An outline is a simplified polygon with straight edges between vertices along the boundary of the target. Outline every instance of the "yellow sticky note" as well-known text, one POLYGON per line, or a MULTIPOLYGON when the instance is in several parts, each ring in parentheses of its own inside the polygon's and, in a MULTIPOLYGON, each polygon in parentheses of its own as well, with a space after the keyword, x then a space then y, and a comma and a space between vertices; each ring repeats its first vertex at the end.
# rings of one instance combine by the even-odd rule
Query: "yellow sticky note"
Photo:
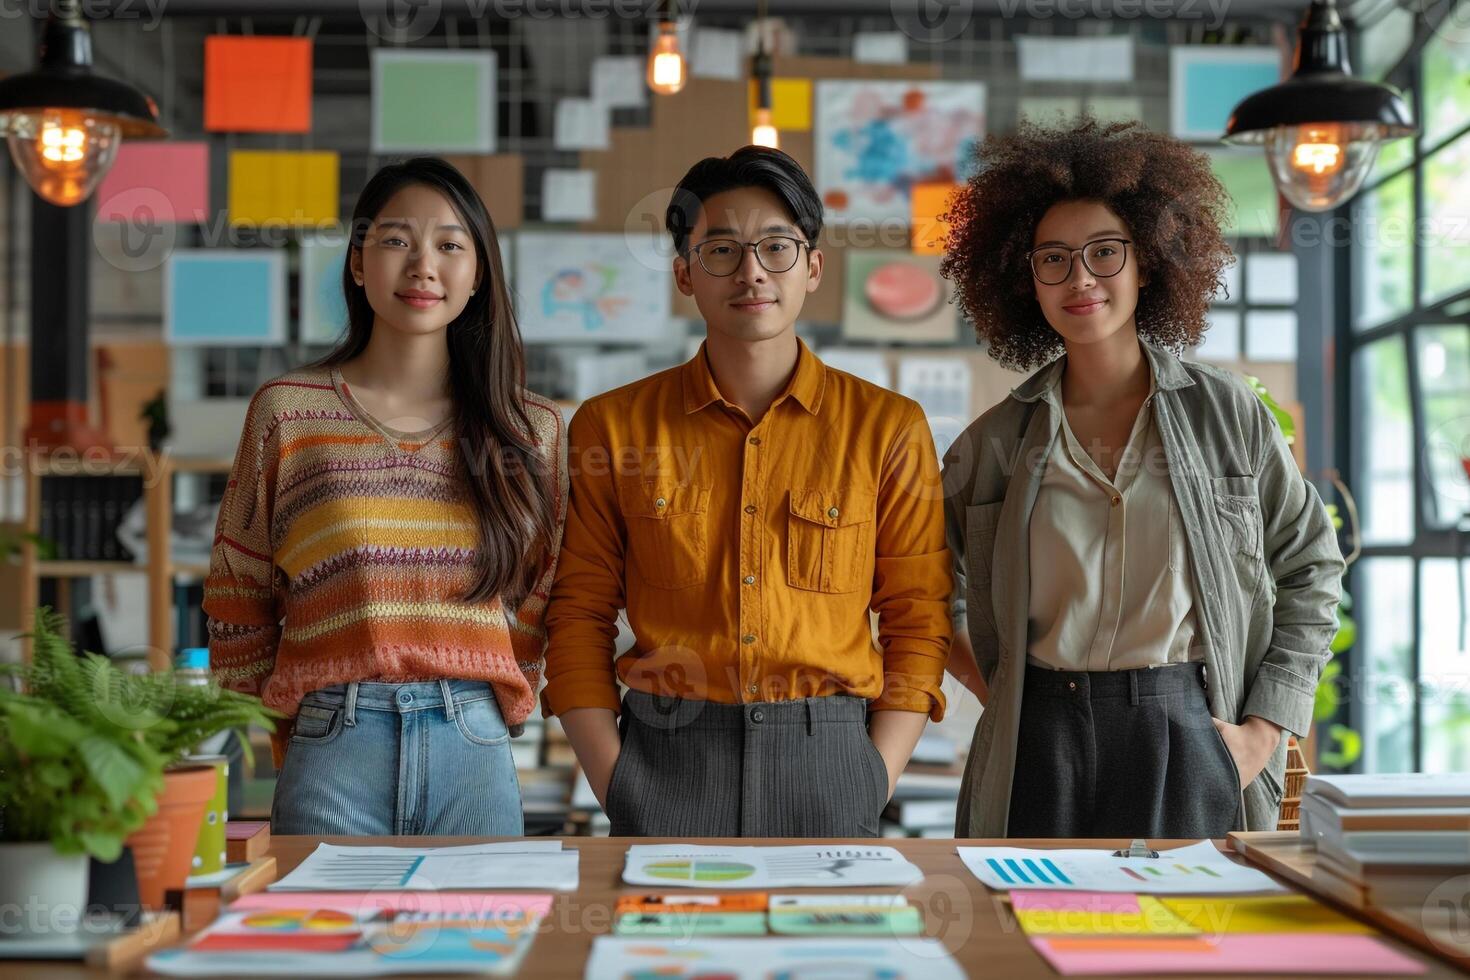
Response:
POLYGON ((1304 895, 1251 897, 1168 897, 1161 900, 1171 913, 1203 934, 1212 935, 1231 933, 1309 933, 1362 934, 1373 933, 1372 929, 1304 895))
POLYGON ((229 166, 229 212, 231 224, 313 225, 337 221, 339 214, 339 156, 336 152, 254 151, 239 150, 231 152, 229 166))
MULTIPOLYGON (((778 130, 792 132, 810 131, 812 127, 812 81, 805 78, 773 78, 771 82, 772 120, 778 130)), ((752 126, 757 106, 759 90, 756 80, 751 80, 749 88, 749 107, 752 126)))
POLYGON ((945 252, 945 239, 949 231, 949 224, 939 218, 949 209, 951 197, 960 186, 952 183, 925 183, 914 185, 911 189, 911 233, 912 249, 915 254, 936 255, 945 252))
POLYGON ((1060 900, 1053 902, 1040 901, 1029 907, 1019 907, 1013 901, 1013 909, 1018 921, 1027 935, 1090 935, 1133 936, 1194 935, 1198 930, 1181 919, 1152 896, 1110 895, 1099 901, 1091 901, 1092 896, 1069 893, 1060 900))

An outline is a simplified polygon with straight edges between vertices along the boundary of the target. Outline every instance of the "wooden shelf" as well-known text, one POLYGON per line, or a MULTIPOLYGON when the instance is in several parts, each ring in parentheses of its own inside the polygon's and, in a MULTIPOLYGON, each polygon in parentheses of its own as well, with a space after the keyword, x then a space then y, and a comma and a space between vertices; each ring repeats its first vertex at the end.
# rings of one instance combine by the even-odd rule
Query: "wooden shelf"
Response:
MULTIPOLYGON (((41 578, 58 578, 60 613, 69 616, 69 579, 100 574, 146 574, 147 592, 149 664, 156 671, 170 668, 175 641, 174 575, 201 576, 208 573, 206 564, 172 563, 169 548, 173 509, 173 475, 180 473, 198 474, 229 473, 234 461, 219 457, 182 457, 144 452, 99 457, 75 453, 38 451, 26 454, 26 530, 33 534, 39 532, 42 476, 84 476, 135 475, 143 478, 149 561, 40 561, 34 540, 25 540, 21 550, 21 604, 23 631, 32 629, 41 578)), ((29 660, 30 642, 21 641, 22 658, 29 660)))
POLYGON ((35 574, 41 577, 70 578, 107 574, 128 573, 146 573, 150 570, 147 565, 125 560, 44 560, 35 562, 35 574))
POLYGON ((168 457, 170 467, 174 473, 207 474, 227 474, 233 469, 233 459, 222 457, 168 457))

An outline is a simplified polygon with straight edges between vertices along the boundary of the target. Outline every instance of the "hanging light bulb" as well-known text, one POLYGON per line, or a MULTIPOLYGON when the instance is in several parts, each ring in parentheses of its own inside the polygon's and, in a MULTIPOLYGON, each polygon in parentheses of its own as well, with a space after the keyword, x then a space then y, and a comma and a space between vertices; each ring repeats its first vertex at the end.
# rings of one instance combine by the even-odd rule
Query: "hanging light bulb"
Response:
POLYGON ((1264 145, 1272 176, 1281 194, 1296 208, 1317 212, 1332 209, 1351 197, 1361 186, 1376 159, 1381 143, 1417 132, 1408 107, 1395 88, 1352 78, 1344 31, 1334 0, 1313 0, 1300 25, 1292 78, 1249 96, 1233 109, 1224 139, 1231 143, 1264 145))
POLYGON ((772 121, 772 113, 770 107, 757 108, 752 129, 751 144, 777 149, 779 148, 779 133, 772 121))
POLYGON ((13 160, 35 192, 50 203, 60 206, 76 205, 90 196, 114 162, 120 140, 118 125, 79 110, 48 109, 21 117, 11 128, 7 141, 13 160))
POLYGON ((651 90, 658 94, 669 95, 677 93, 684 87, 687 77, 687 64, 678 40, 677 24, 669 18, 666 11, 664 17, 657 25, 657 34, 650 51, 647 68, 647 82, 651 90))
POLYGON ((58 0, 46 23, 36 70, 0 80, 0 133, 6 136, 12 158, 32 189, 45 200, 57 206, 73 206, 87 199, 110 169, 122 138, 161 138, 168 134, 158 123, 155 102, 127 84, 93 74, 90 30, 81 13, 79 0, 58 0))
POLYGON ((764 37, 765 25, 764 0, 761 5, 762 13, 758 24, 760 31, 758 47, 752 63, 752 72, 757 88, 757 105, 752 124, 751 144, 772 148, 779 148, 779 134, 774 123, 772 108, 772 80, 773 70, 772 59, 766 51, 764 37))

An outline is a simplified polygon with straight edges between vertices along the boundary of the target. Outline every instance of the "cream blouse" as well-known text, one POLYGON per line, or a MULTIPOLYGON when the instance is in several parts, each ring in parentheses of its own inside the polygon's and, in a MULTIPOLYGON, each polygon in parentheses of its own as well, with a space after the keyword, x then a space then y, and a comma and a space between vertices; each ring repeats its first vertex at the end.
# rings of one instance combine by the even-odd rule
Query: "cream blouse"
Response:
POLYGON ((1153 414, 1154 384, 1140 409, 1113 480, 1106 477, 1076 439, 1063 412, 1059 379, 1044 396, 1053 403, 1060 424, 1053 437, 1029 528, 1030 592, 1028 619, 1029 661, 1056 670, 1113 671, 1204 659, 1203 648, 1195 646, 1197 630, 1184 532, 1153 414))

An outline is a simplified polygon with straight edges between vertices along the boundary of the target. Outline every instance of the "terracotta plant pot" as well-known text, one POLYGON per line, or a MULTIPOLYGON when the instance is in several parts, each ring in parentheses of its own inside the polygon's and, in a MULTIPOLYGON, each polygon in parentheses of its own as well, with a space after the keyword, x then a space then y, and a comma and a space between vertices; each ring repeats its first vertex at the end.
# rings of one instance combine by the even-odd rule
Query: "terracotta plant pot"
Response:
POLYGON ((155 909, 162 908, 166 891, 182 888, 189 873, 201 825, 209 802, 215 792, 217 777, 214 765, 187 765, 170 769, 164 773, 165 786, 158 798, 158 811, 125 842, 133 850, 141 901, 145 906, 155 909))

